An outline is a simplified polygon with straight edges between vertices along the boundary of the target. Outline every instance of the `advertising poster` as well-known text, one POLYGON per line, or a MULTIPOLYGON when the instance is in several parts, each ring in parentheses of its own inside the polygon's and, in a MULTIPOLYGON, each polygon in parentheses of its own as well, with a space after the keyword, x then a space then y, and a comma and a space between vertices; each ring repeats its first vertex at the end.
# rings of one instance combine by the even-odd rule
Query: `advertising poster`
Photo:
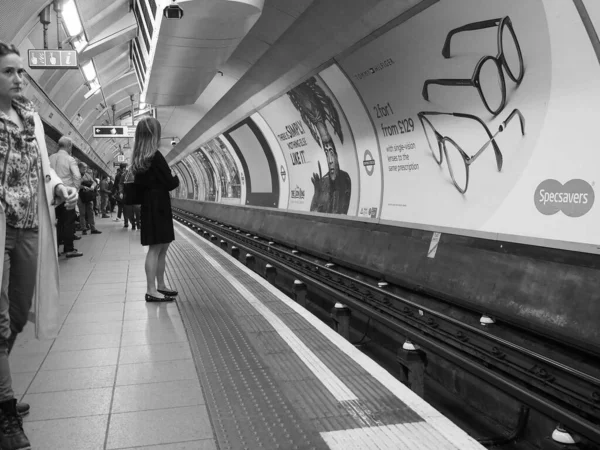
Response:
POLYGON ((192 159, 195 165, 198 169, 198 173, 199 175, 201 188, 198 196, 198 200, 208 201, 210 195, 212 184, 213 184, 212 180, 213 178, 211 172, 207 170, 204 164, 203 165, 201 154, 197 151, 188 156, 188 158, 192 159))
POLYGON ((236 164, 224 144, 219 138, 215 138, 204 145, 205 149, 215 162, 215 166, 222 184, 221 189, 221 201, 223 202, 239 204, 241 197, 241 184, 240 175, 236 164))
POLYGON ((208 176, 208 188, 206 197, 206 201, 218 201, 217 198, 218 193, 219 183, 217 178, 213 167, 210 161, 207 157, 202 147, 200 149, 193 153, 193 155, 198 163, 202 166, 204 171, 208 176))
POLYGON ((511 0, 444 0, 435 4, 346 57, 340 64, 359 92, 375 125, 383 161, 384 184, 381 219, 404 223, 482 231, 506 235, 592 244, 598 244, 599 212, 594 203, 599 155, 595 133, 599 117, 600 67, 593 44, 577 9, 577 3, 594 3, 589 1, 511 0))
POLYGON ((288 207, 290 189, 287 163, 276 138, 270 127, 259 113, 253 113, 250 117, 262 133, 270 149, 278 169, 279 183, 280 187, 279 194, 279 198, 277 207, 281 209, 287 209, 288 207))
POLYGON ((199 175, 194 166, 189 158, 185 158, 182 162, 184 166, 188 171, 191 181, 193 189, 193 192, 188 192, 188 199, 197 199, 199 195, 199 182, 198 177, 199 175))
POLYGON ((200 150, 205 157, 209 165, 213 168, 213 172, 215 180, 215 201, 220 202, 223 196, 226 195, 227 185, 227 175, 224 167, 220 163, 215 154, 209 145, 213 141, 209 141, 208 143, 201 146, 200 150))
POLYGON ((364 106, 354 87, 340 69, 338 65, 334 64, 319 74, 323 81, 328 85, 338 101, 349 123, 356 149, 359 168, 359 198, 358 217, 364 217, 375 218, 379 217, 382 188, 382 181, 381 158, 376 135, 372 123, 364 106))
POLYGON ((183 167, 181 162, 173 166, 180 180, 180 184, 176 191, 175 195, 180 198, 188 198, 188 181, 187 176, 183 167))
POLYGON ((198 191, 197 186, 197 182, 194 174, 189 165, 189 161, 183 160, 181 162, 181 168, 185 175, 187 186, 187 199, 194 199, 195 193, 198 191))
POLYGON ((230 158, 234 161, 237 172, 239 177, 240 189, 240 194, 239 203, 243 205, 246 204, 246 198, 247 192, 246 179, 244 170, 243 165, 235 150, 229 141, 224 135, 220 135, 217 139, 220 143, 221 148, 225 150, 230 158))
POLYGON ((288 209, 334 214, 357 215, 359 192, 358 171, 355 147, 352 134, 345 116, 334 95, 320 77, 315 76, 302 83, 265 107, 259 112, 274 133, 287 163, 290 191, 288 209))
POLYGON ((203 173, 203 170, 196 160, 192 155, 188 155, 185 159, 188 165, 194 173, 197 181, 196 190, 194 194, 194 200, 204 200, 206 196, 206 177, 203 173))

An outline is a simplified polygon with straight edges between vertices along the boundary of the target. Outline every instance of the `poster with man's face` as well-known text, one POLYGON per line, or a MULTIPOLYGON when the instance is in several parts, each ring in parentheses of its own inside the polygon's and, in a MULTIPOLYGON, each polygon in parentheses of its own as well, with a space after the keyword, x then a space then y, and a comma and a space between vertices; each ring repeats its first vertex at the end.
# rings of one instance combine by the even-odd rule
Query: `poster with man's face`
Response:
POLYGON ((347 121, 336 99, 320 77, 315 76, 302 83, 260 111, 261 115, 273 130, 286 160, 289 171, 290 183, 289 209, 322 213, 355 215, 358 203, 358 171, 354 141, 347 121))

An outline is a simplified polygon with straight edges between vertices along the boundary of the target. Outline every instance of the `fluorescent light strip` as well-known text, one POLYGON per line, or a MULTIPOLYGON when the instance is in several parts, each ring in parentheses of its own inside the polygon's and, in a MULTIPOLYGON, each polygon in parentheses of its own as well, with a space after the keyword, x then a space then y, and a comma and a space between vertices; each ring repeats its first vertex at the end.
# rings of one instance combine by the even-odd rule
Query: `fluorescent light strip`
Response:
POLYGON ((86 80, 91 83, 97 77, 93 62, 91 60, 84 64, 81 68, 83 73, 86 80))
POLYGON ((74 0, 69 0, 64 3, 62 12, 63 20, 69 36, 76 36, 80 34, 83 30, 79 15, 74 0))

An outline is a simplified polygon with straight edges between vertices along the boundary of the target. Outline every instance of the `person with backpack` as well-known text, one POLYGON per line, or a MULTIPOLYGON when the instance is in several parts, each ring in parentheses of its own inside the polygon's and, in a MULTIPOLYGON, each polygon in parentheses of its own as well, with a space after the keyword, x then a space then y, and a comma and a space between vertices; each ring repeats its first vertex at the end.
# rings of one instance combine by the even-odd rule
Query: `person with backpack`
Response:
POLYGON ((121 179, 123 180, 121 192, 122 194, 124 213, 126 224, 128 219, 132 226, 132 230, 141 229, 141 204, 136 203, 135 193, 133 193, 135 177, 130 167, 125 172, 121 179))

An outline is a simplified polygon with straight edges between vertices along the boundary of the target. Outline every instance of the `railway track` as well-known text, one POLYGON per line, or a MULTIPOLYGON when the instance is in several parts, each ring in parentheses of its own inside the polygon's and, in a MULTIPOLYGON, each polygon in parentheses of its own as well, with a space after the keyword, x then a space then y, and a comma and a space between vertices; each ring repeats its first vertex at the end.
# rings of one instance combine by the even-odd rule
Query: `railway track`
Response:
POLYGON ((421 347, 453 363, 462 369, 487 382, 531 408, 539 411, 600 447, 600 358, 596 355, 504 322, 483 326, 481 312, 466 309, 436 298, 408 290, 359 271, 337 265, 329 256, 308 254, 248 231, 235 228, 179 209, 174 209, 176 219, 210 240, 234 253, 243 252, 269 265, 270 270, 286 272, 310 288, 320 290, 338 301, 397 332, 421 347))

